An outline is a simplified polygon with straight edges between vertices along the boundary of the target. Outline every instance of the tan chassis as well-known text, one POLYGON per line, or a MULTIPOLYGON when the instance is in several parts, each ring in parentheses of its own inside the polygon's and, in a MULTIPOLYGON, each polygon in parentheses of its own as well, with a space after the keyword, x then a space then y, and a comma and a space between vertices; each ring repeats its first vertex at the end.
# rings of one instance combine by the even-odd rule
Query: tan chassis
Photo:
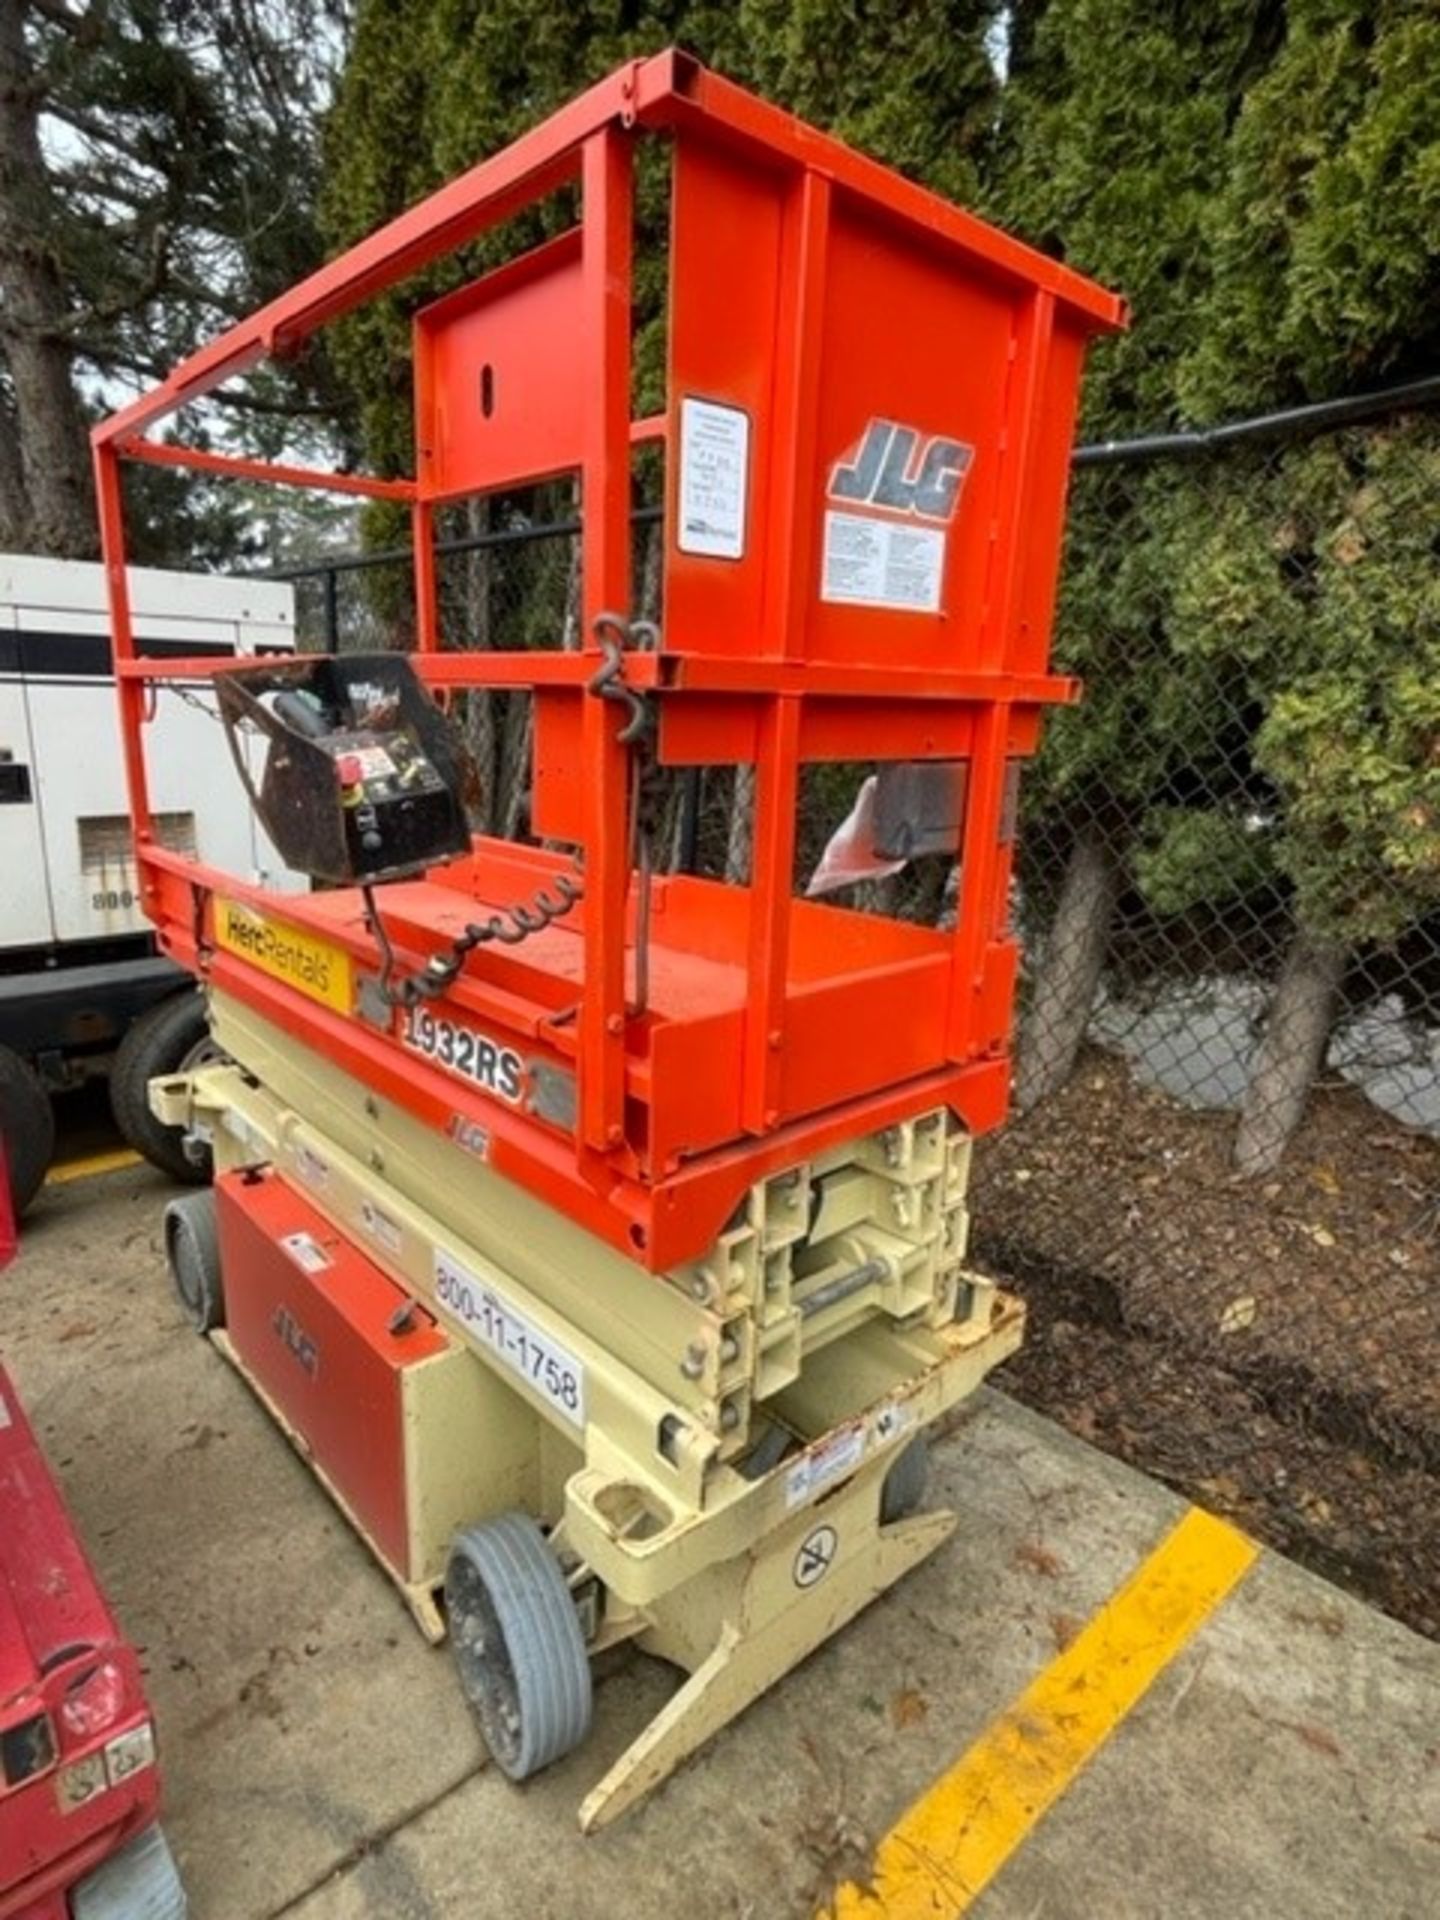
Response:
MULTIPOLYGON (((456 1345, 405 1417, 406 1473, 423 1525, 413 1532, 408 1566, 385 1565, 430 1639, 444 1632, 435 1596, 452 1527, 522 1503, 548 1524, 580 1587, 594 1578, 605 1596, 592 1650, 628 1638, 689 1674, 683 1686, 583 1802, 579 1821, 587 1831, 621 1814, 728 1721, 941 1543, 956 1523, 944 1510, 881 1524, 881 1487, 901 1445, 968 1395, 1022 1340, 1022 1306, 951 1259, 963 1247, 963 1155, 936 1116, 921 1116, 901 1141, 859 1143, 855 1165, 829 1155, 845 1205, 832 1240, 845 1259, 881 1270, 868 1293, 804 1317, 803 1292, 826 1281, 790 1270, 802 1230, 785 1225, 785 1177, 756 1188, 753 1226, 678 1275, 652 1276, 498 1177, 454 1143, 393 1108, 237 1003, 213 997, 215 1037, 234 1061, 151 1087, 157 1115, 210 1137, 219 1170, 270 1161, 343 1233, 435 1314, 456 1345), (437 1248, 491 1285, 585 1366, 584 1435, 469 1335, 434 1291, 437 1248), (753 1480, 729 1465, 762 1417, 779 1417, 803 1448, 753 1480), (456 1421, 478 1422, 485 1446, 455 1446, 456 1421), (667 1459, 655 1447, 664 1421, 677 1437, 667 1459), (897 1253, 896 1219, 909 1237, 897 1253)), ((260 1395, 308 1458, 303 1437, 260 1395)))

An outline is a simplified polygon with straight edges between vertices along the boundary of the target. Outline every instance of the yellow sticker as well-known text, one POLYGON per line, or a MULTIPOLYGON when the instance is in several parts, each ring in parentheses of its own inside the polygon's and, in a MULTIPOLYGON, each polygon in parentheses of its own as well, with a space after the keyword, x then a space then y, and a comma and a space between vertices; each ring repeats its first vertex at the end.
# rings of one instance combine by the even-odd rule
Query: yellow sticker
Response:
POLYGON ((331 945, 289 925, 273 921, 236 902, 218 897, 215 902, 215 937, 217 944, 313 999, 346 1014, 353 1008, 353 983, 349 956, 331 945))

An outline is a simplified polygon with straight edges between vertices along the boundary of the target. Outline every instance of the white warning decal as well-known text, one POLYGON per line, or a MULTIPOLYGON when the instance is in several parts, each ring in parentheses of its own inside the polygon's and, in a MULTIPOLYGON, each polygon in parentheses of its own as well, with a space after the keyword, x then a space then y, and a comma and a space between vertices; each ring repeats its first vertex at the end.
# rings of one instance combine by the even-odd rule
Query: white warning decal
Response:
POLYGON ((748 492, 750 419, 742 409, 686 396, 681 403, 678 545, 683 553, 738 560, 745 552, 748 492))
POLYGON ((825 513, 820 597, 827 602, 926 613, 940 611, 946 554, 946 527, 954 517, 974 455, 973 447, 963 441, 877 417, 870 420, 861 436, 830 469, 827 486, 828 504, 825 513))
POLYGON ((940 529, 914 527, 879 517, 830 511, 825 516, 821 595, 827 602, 936 613, 940 611, 946 540, 940 529))

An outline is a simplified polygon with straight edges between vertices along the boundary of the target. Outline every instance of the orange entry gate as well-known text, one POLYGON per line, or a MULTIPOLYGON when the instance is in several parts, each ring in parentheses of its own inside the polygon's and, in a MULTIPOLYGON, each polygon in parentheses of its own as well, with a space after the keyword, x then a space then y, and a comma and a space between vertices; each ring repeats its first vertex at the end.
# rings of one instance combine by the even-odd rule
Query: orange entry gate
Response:
POLYGON ((122 719, 144 900, 168 953, 655 1270, 702 1252, 752 1180, 841 1141, 943 1103, 978 1133, 1003 1116, 1016 963, 1007 917, 1017 764, 1035 750, 1041 708, 1077 692, 1046 666, 1075 404, 1085 340, 1123 322, 1119 299, 671 51, 624 68, 205 348, 94 433, 122 719), (145 723, 164 684, 212 678, 212 659, 140 657, 128 614, 121 474, 124 461, 153 462, 407 502, 414 536, 415 667, 438 699, 473 686, 533 691, 532 845, 476 836, 468 855, 376 894, 392 966, 417 973, 468 924, 583 870, 583 900, 518 943, 472 951, 441 994, 409 1009, 378 995, 377 923, 354 887, 279 896, 160 846, 147 802, 145 723), (232 459, 145 437, 180 407, 534 205, 562 232, 419 311, 414 322, 416 454, 414 477, 383 480, 232 459), (802 768, 817 762, 949 767, 956 776, 959 888, 954 930, 912 925, 795 895, 795 838, 802 768), (439 617, 433 516, 444 503, 569 474, 579 480, 581 645, 575 650, 464 651, 439 617), (754 769, 749 884, 641 870, 632 855, 630 799, 640 764, 754 769), (665 409, 634 418, 635 148, 649 135, 671 147, 665 409), (632 619, 635 450, 653 442, 665 465, 662 616, 654 633, 632 619))

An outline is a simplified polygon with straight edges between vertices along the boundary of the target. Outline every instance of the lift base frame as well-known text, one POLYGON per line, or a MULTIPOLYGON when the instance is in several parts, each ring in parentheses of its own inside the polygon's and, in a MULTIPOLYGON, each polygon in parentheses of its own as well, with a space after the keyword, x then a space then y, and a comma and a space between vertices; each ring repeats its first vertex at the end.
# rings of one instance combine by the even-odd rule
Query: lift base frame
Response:
MULTIPOLYGON (((668 1398, 653 1385, 654 1349, 647 1331, 626 1315, 606 1346, 543 1297, 522 1257, 507 1268, 454 1230, 455 1147, 400 1114, 370 1113, 377 1145, 363 1157, 343 1145, 346 1107, 377 1106, 364 1087, 323 1062, 290 1071, 303 1112, 247 1067, 217 1064, 152 1089, 159 1116, 209 1134, 215 1152, 231 1330, 212 1337, 268 1407, 396 1583, 428 1639, 444 1633, 437 1597, 451 1531, 517 1505, 541 1518, 566 1562, 593 1652, 625 1640, 682 1668, 689 1678, 586 1799, 579 1818, 587 1830, 621 1814, 715 1732, 942 1542, 955 1523, 946 1511, 881 1522, 882 1486, 902 1447, 964 1399, 1022 1339, 1022 1306, 967 1269, 968 1309, 959 1319, 918 1313, 903 1325, 873 1311, 809 1353, 794 1382, 751 1413, 754 1428, 775 1407, 796 1449, 751 1480, 709 1450, 698 1478, 626 1446, 627 1427, 651 1435, 668 1419, 693 1432, 682 1373, 668 1398), (494 1278, 508 1309, 556 1350, 582 1358, 589 1419, 577 1430, 555 1403, 501 1362, 426 1280, 449 1263, 494 1278), (417 1343, 397 1366, 431 1384, 418 1393, 405 1381, 392 1427, 352 1364, 351 1341, 373 1349, 409 1337, 381 1333, 407 1314, 422 1321, 417 1343), (408 1526, 377 1524, 373 1477, 385 1468, 406 1491, 408 1526), (398 1188, 385 1162, 414 1154, 429 1207, 398 1188), (283 1268, 284 1294, 236 1303, 283 1268)), ((550 1225, 579 1273, 593 1265, 599 1243, 557 1214, 550 1225)), ((232 1046, 266 1038, 241 1010, 218 1008, 216 1027, 232 1046)), ((505 1210, 520 1194, 498 1181, 489 1196, 499 1237, 516 1232, 505 1210)), ((666 1282, 635 1265, 636 1283, 658 1296, 666 1282)), ((276 1059, 296 1054, 275 1034, 276 1059)))

